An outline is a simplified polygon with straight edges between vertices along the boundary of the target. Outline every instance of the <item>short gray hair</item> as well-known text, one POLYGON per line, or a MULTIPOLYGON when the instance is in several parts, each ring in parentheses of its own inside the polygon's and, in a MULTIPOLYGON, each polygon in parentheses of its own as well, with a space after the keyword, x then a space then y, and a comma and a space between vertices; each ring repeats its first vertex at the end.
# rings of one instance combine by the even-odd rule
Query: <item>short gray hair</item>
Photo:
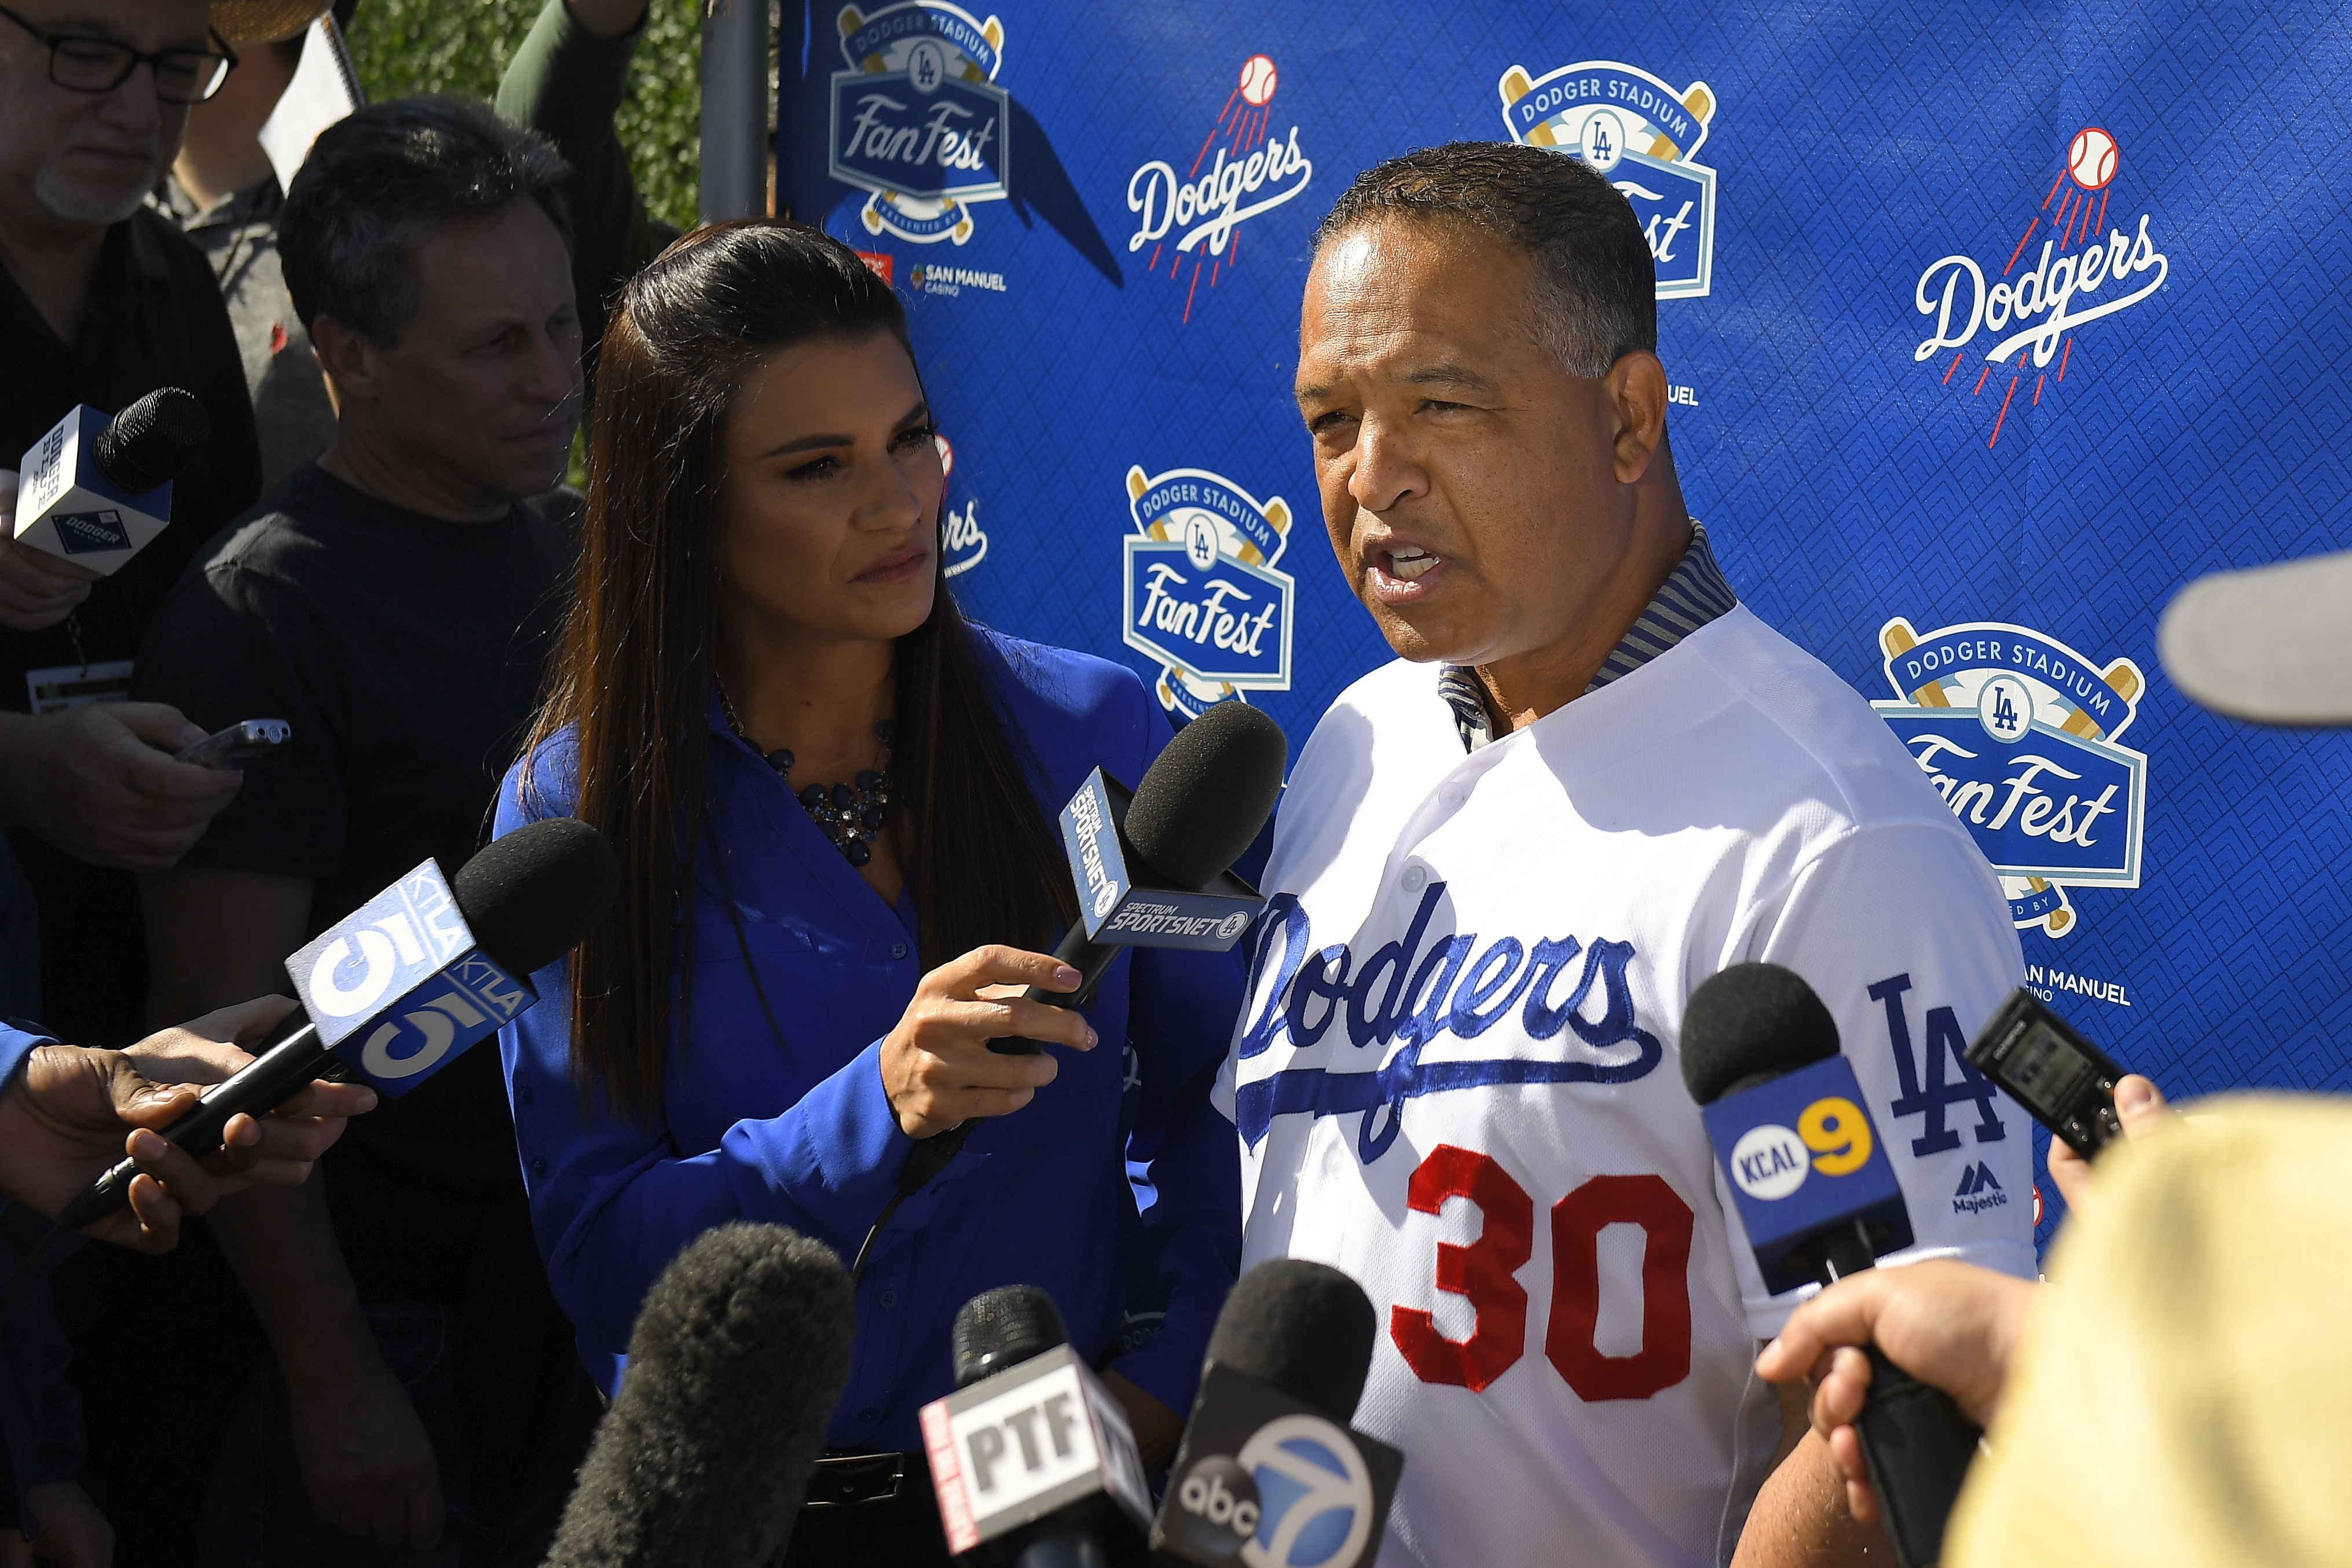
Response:
POLYGON ((1531 322, 1538 341, 1571 375, 1597 379, 1626 353, 1657 349, 1655 267, 1649 245, 1627 199, 1583 161, 1560 153, 1516 143, 1459 142, 1407 153, 1364 171, 1344 192, 1314 233, 1315 248, 1365 224, 1393 218, 1437 228, 1465 230, 1492 237, 1528 256, 1537 267, 1531 322))
POLYGON ((292 184, 279 215, 278 246, 286 284, 304 327, 324 313, 381 347, 394 348, 424 302, 413 250, 446 223, 492 216, 520 201, 538 205, 570 245, 572 226, 560 191, 569 169, 551 144, 537 134, 506 125, 488 106, 443 98, 412 98, 364 108, 320 133, 292 184))

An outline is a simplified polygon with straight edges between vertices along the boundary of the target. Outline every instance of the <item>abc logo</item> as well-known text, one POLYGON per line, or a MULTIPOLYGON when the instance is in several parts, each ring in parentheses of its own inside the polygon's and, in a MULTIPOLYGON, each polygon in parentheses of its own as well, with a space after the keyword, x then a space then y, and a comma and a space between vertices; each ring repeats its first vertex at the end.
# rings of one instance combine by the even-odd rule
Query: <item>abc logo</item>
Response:
POLYGON ((1370 1473, 1354 1442, 1344 1430, 1320 1416, 1300 1414, 1279 1418, 1260 1427, 1241 1448, 1237 1465, 1255 1480, 1262 1511, 1258 1535, 1244 1543, 1240 1557, 1247 1568, 1344 1568, 1363 1559, 1374 1521, 1374 1495, 1370 1473))
POLYGON ((1186 1545, 1216 1558, 1236 1557, 1259 1527, 1261 1510, 1257 1487, 1248 1472, 1228 1456, 1212 1454, 1192 1466, 1175 1490, 1179 1511, 1168 1516, 1186 1545))

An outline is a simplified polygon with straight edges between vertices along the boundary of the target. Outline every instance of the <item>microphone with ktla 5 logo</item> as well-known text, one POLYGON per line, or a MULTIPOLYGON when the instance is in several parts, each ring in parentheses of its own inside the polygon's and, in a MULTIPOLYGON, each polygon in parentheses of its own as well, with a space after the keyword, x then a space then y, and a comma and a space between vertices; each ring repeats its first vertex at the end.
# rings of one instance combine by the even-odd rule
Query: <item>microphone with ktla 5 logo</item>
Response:
MULTIPOLYGON (((1767 1289, 1777 1295, 1812 1281, 1826 1286, 1914 1243, 1914 1234, 1899 1184, 1863 1104, 1860 1088, 1827 1008, 1805 980, 1776 963, 1748 963, 1731 966, 1703 983, 1691 997, 1680 1037, 1683 1074, 1727 1178, 1767 1289)), ((1898 1559, 1908 1568, 1930 1568, 1940 1557, 1944 1528, 1980 1434, 1947 1394, 1915 1380, 1870 1346, 1873 1376, 1856 1428, 1898 1559)))
POLYGON ((1010 1286, 982 1293, 960 1310, 951 1332, 957 1393, 923 1406, 919 1417, 946 1540, 954 1553, 984 1551, 984 1560, 1029 1568, 1104 1568, 1113 1555, 1139 1544, 1150 1519, 1150 1490, 1125 1411, 1068 1343, 1062 1318, 1048 1293, 1033 1286, 1010 1286))
POLYGON ((149 393, 112 417, 86 405, 77 405, 24 455, 13 534, 15 542, 73 562, 102 574, 111 574, 170 525, 173 479, 210 436, 209 418, 200 400, 182 388, 166 387, 149 393))
MULTIPOLYGON (((201 1159, 219 1149, 226 1122, 239 1112, 263 1116, 317 1077, 359 1079, 392 1098, 401 1096, 539 1000, 528 976, 572 950, 602 920, 617 895, 620 871, 609 846, 593 826, 572 818, 551 818, 526 826, 482 848, 448 882, 430 858, 292 955, 286 963, 300 1003, 247 1067, 215 1087, 161 1135, 201 1159)), ((58 1218, 62 1229, 77 1230, 124 1204, 138 1167, 126 1159, 78 1196, 58 1218)))
POLYGON ((1202 1384, 1150 1542, 1162 1557, 1211 1566, 1239 1562, 1250 1568, 1353 1568, 1376 1558, 1404 1456, 1349 1427, 1370 1369, 1377 1329, 1375 1310, 1360 1287, 1345 1274, 1320 1263, 1287 1258, 1265 1261, 1242 1277, 1219 1315, 1207 1352, 1202 1384))

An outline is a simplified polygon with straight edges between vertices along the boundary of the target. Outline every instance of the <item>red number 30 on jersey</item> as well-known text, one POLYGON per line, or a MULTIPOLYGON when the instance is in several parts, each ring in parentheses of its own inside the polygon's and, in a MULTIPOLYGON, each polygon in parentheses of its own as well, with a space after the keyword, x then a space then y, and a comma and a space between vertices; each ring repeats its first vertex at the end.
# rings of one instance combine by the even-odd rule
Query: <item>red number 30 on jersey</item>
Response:
MULTIPOLYGON (((1585 1402, 1645 1399, 1685 1380, 1691 1367, 1691 1311, 1687 1279, 1694 1213, 1658 1175, 1645 1174, 1593 1176, 1550 1208, 1554 1268, 1544 1353, 1570 1388, 1585 1402), (1642 1349, 1629 1356, 1604 1356, 1595 1344, 1600 1293, 1597 1239, 1602 1227, 1620 1223, 1637 1225, 1643 1232, 1642 1349)), ((1484 1219, 1480 1237, 1467 1246, 1442 1243, 1436 1247, 1435 1288, 1468 1300, 1475 1312, 1472 1332, 1462 1342, 1444 1338, 1428 1310, 1392 1307, 1390 1332, 1406 1361, 1423 1382, 1485 1390, 1521 1358, 1526 1344, 1529 1298, 1513 1276, 1532 1257, 1533 1201, 1501 1165, 1486 1154, 1441 1144, 1414 1170, 1407 1194, 1412 1209, 1436 1215, 1450 1198, 1475 1203, 1484 1219)))

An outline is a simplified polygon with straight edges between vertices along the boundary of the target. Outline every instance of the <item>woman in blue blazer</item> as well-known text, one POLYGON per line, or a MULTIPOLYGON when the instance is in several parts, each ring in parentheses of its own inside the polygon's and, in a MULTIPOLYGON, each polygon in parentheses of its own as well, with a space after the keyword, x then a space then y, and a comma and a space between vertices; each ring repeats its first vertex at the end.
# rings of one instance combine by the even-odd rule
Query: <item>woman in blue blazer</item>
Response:
POLYGON ((593 1373, 612 1390, 643 1295, 667 1262, 704 1229, 737 1218, 782 1223, 853 1257, 887 1203, 916 1141, 983 1116, 965 1149, 879 1232, 857 1286, 854 1369, 827 1441, 902 1474, 898 1499, 803 1513, 793 1560, 946 1561, 920 1455, 918 1408, 950 1390, 950 1325, 966 1299, 1008 1282, 1044 1286, 1090 1359, 1114 1352, 1124 1306, 1120 1225, 1136 1196, 1166 1300, 1164 1326, 1107 1370, 1151 1464, 1169 1457, 1239 1251, 1236 1136, 1208 1098, 1240 1001, 1235 958, 1139 949, 1116 965, 1083 1015, 1019 1000, 1010 988, 1073 989, 1076 976, 1046 955, 1077 910, 1052 818, 1093 767, 1134 784, 1171 733, 1138 679, 1122 667, 979 628, 960 616, 942 571, 942 459, 897 299, 849 248, 811 228, 757 220, 691 234, 627 287, 602 349, 580 574, 548 703, 499 802, 499 833, 547 815, 579 815, 610 837, 625 870, 620 910, 571 960, 534 977, 545 1002, 500 1037, 538 1242, 593 1373), (1125 1045, 1141 1078, 1139 1111, 1121 1140, 1125 1045), (1040 1056, 996 1056, 984 1042, 1011 1035, 1048 1042, 1040 1056))

